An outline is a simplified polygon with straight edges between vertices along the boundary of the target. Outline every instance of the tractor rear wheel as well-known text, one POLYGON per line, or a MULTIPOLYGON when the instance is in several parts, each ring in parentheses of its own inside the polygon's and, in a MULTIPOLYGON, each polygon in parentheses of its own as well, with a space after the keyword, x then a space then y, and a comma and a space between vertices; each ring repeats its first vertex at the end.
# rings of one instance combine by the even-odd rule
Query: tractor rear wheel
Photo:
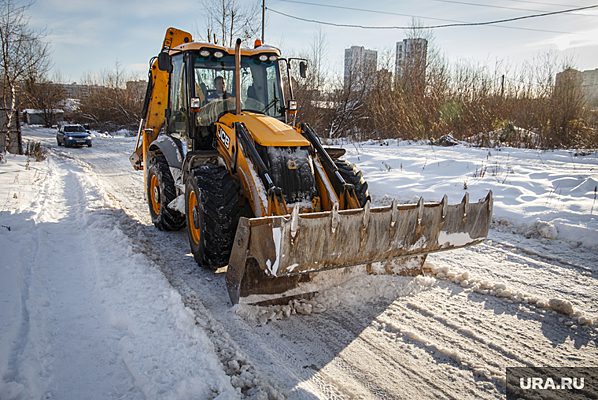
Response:
POLYGON ((361 207, 364 207, 366 203, 370 198, 368 190, 368 185, 363 176, 363 173, 353 164, 346 160, 342 159, 338 159, 334 161, 341 175, 346 182, 350 184, 354 185, 355 191, 361 207))
POLYGON ((185 217, 179 212, 168 207, 168 204, 177 197, 176 192, 174 179, 170 171, 166 158, 161 153, 156 153, 151 156, 148 164, 147 185, 146 191, 150 214, 153 223, 159 230, 172 231, 180 230, 185 225, 185 217))
POLYGON ((225 167, 212 164, 204 164, 193 169, 186 182, 185 195, 185 204, 187 223, 187 230, 192 253, 197 263, 204 268, 215 270, 227 264, 230 256, 237 227, 243 209, 241 202, 238 182, 231 176, 225 167))

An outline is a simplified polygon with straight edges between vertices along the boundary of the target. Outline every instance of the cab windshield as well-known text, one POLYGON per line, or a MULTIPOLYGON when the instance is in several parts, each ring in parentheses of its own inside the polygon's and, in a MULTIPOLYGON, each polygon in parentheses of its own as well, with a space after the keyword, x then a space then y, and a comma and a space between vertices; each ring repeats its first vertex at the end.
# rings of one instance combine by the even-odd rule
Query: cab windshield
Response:
MULTIPOLYGON (((228 54, 218 59, 211 55, 206 57, 197 56, 194 64, 195 96, 200 99, 201 109, 197 116, 199 125, 208 125, 216 121, 223 112, 235 110, 235 86, 234 75, 235 67, 234 56, 228 54)), ((280 85, 278 61, 260 61, 257 57, 241 57, 241 80, 240 84, 241 106, 242 110, 260 113, 277 118, 282 118, 284 114, 284 107, 280 85)))

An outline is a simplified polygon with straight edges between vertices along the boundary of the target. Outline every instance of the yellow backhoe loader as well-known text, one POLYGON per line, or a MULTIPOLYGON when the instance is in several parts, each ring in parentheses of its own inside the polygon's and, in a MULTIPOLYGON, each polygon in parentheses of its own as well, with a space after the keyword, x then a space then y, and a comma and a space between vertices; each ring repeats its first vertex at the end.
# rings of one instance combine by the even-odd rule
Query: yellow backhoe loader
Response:
POLYGON ((367 183, 358 169, 342 158, 345 150, 324 147, 317 135, 307 123, 295 124, 297 105, 294 99, 291 74, 295 69, 305 79, 307 64, 303 59, 283 58, 277 48, 263 45, 257 41, 254 48, 242 48, 240 39, 233 49, 214 44, 194 42, 189 33, 173 28, 168 28, 159 55, 151 59, 146 96, 135 149, 130 159, 134 169, 143 170, 149 212, 156 227, 163 230, 178 230, 186 226, 192 254, 200 266, 215 270, 227 265, 226 280, 231 303, 267 303, 305 294, 302 287, 321 271, 360 265, 370 266, 374 263, 403 260, 401 273, 419 273, 428 253, 460 247, 480 242, 487 236, 492 214, 492 195, 472 204, 466 195, 461 203, 449 206, 446 197, 436 203, 396 204, 384 207, 370 207, 367 183))

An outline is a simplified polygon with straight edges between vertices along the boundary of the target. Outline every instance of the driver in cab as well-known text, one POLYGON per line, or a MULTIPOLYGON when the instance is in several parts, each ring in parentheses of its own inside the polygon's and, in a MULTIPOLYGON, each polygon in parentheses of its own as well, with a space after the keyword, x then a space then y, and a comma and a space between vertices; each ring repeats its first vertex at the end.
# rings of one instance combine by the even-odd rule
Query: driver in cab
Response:
POLYGON ((216 100, 221 100, 225 99, 229 96, 226 91, 226 83, 225 79, 221 76, 217 76, 214 80, 214 84, 215 90, 210 92, 207 97, 207 101, 210 102, 216 100))
POLYGON ((218 120, 218 118, 223 112, 234 109, 234 98, 229 95, 226 90, 226 80, 221 76, 217 76, 213 79, 215 90, 208 91, 206 98, 207 105, 203 106, 197 114, 197 123, 201 126, 207 126, 218 120))

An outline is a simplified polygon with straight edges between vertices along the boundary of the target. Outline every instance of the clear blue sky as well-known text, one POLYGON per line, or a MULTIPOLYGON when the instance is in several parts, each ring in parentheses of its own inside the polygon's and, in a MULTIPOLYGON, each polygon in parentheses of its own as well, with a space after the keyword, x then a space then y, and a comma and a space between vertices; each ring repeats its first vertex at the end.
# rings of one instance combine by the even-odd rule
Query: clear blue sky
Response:
MULTIPOLYGON (((180 0, 169 2, 162 0, 107 0, 103 1, 53 0, 37 0, 29 11, 31 22, 37 28, 44 29, 52 50, 54 70, 60 73, 64 81, 79 81, 87 74, 113 68, 117 60, 124 69, 140 78, 145 78, 149 58, 157 53, 166 28, 172 26, 187 30, 195 35, 206 30, 200 0, 180 0)), ((598 69, 598 9, 576 12, 583 15, 564 14, 502 24, 509 27, 523 27, 542 31, 513 29, 490 26, 439 29, 434 31, 436 45, 450 61, 465 60, 475 64, 493 66, 497 58, 511 64, 519 64, 547 51, 553 51, 556 56, 571 58, 579 69, 598 69)), ((382 0, 378 1, 304 0, 313 3, 377 10, 435 19, 419 18, 423 24, 444 23, 436 19, 455 20, 474 22, 499 19, 588 5, 598 4, 598 0, 462 0, 461 3, 483 4, 490 7, 451 3, 440 0, 382 0)), ((361 45, 381 52, 394 50, 395 42, 403 39, 407 33, 396 30, 366 30, 326 26, 294 20, 268 12, 266 30, 266 42, 281 48, 283 52, 296 54, 307 50, 319 30, 325 35, 330 70, 337 73, 342 70, 343 50, 352 45, 361 45)), ((267 0, 267 5, 273 9, 306 18, 339 23, 380 26, 410 25, 411 17, 297 4, 280 0, 267 0)), ((254 0, 238 0, 246 3, 254 0)))

